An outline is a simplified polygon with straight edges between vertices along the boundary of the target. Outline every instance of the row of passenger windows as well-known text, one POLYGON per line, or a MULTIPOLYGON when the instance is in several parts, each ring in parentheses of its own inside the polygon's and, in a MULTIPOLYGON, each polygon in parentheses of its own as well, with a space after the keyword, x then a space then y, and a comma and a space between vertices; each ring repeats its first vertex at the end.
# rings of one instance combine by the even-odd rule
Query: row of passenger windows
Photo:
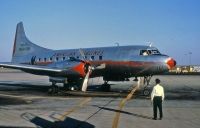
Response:
MULTIPOLYGON (((50 61, 63 61, 68 59, 71 57, 61 57, 63 58, 59 57, 54 58, 50 57, 51 58, 46 58, 42 59, 44 58, 40 58, 37 60, 38 62, 45 61, 43 62, 50 61)), ((97 58, 94 56, 89 56, 91 57, 85 56, 85 59, 88 60, 95 60, 96 59, 101 60, 104 58, 102 56, 98 56, 98 58, 97 58)), ((81 57, 78 56, 75 58, 79 59, 81 57)))

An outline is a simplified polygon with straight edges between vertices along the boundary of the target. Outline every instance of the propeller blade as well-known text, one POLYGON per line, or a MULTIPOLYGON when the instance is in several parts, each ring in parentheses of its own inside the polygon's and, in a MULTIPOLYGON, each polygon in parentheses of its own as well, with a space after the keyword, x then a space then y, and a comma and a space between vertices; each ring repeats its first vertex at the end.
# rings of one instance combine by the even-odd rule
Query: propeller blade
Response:
POLYGON ((92 71, 92 69, 90 65, 88 68, 88 71, 84 79, 82 86, 82 90, 84 93, 87 89, 88 85, 89 76, 92 71))
MULTIPOLYGON (((87 66, 88 70, 87 73, 85 77, 82 85, 82 89, 81 89, 84 93, 86 91, 88 86, 89 76, 92 71, 92 70, 99 69, 103 69, 107 66, 104 64, 102 64, 96 67, 92 66, 89 65, 88 68, 87 66)), ((86 65, 87 63, 87 61, 86 60, 84 51, 81 49, 79 49, 80 55, 82 56, 83 60, 83 62, 84 60, 86 65)))

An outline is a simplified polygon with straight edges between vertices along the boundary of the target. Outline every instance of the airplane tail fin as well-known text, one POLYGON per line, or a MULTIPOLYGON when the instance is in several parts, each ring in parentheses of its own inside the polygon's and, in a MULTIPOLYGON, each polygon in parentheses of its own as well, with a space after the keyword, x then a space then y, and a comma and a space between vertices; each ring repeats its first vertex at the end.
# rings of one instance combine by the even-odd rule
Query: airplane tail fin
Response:
POLYGON ((22 58, 27 55, 29 55, 43 51, 47 51, 51 49, 47 49, 39 46, 33 43, 26 37, 23 25, 23 23, 21 22, 17 24, 17 26, 15 36, 13 50, 12 58, 12 62, 20 62, 21 58, 22 58))

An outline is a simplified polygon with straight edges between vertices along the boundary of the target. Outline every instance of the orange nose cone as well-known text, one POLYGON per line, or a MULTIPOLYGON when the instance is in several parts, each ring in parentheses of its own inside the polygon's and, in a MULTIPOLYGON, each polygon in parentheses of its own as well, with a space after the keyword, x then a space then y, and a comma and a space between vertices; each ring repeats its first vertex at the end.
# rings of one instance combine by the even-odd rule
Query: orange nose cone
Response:
POLYGON ((172 58, 168 58, 166 62, 166 64, 167 64, 169 69, 171 69, 176 66, 176 61, 173 59, 172 58))

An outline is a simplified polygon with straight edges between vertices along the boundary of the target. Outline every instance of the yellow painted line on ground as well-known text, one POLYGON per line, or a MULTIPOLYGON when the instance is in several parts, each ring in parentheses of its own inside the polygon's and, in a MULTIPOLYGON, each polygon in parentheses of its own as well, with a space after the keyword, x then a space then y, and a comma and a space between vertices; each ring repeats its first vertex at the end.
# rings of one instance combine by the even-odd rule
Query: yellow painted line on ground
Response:
POLYGON ((136 90, 139 89, 139 84, 140 86, 139 82, 138 85, 132 89, 132 91, 126 96, 128 97, 126 97, 120 101, 118 108, 118 110, 115 115, 113 120, 112 127, 113 128, 118 128, 118 124, 120 115, 120 112, 124 106, 127 101, 131 99, 136 90))
POLYGON ((10 94, 0 94, 0 98, 2 95, 2 97, 15 98, 29 99, 39 99, 43 98, 56 99, 72 99, 74 98, 68 97, 63 97, 49 96, 35 96, 23 95, 19 96, 10 94))
POLYGON ((61 117, 57 118, 58 120, 63 121, 64 121, 67 116, 73 112, 79 109, 85 105, 90 101, 91 101, 92 98, 90 97, 86 98, 85 98, 82 100, 81 101, 77 106, 63 113, 61 117))
POLYGON ((0 96, 12 98, 24 98, 24 96, 19 96, 6 94, 0 94, 0 96))

